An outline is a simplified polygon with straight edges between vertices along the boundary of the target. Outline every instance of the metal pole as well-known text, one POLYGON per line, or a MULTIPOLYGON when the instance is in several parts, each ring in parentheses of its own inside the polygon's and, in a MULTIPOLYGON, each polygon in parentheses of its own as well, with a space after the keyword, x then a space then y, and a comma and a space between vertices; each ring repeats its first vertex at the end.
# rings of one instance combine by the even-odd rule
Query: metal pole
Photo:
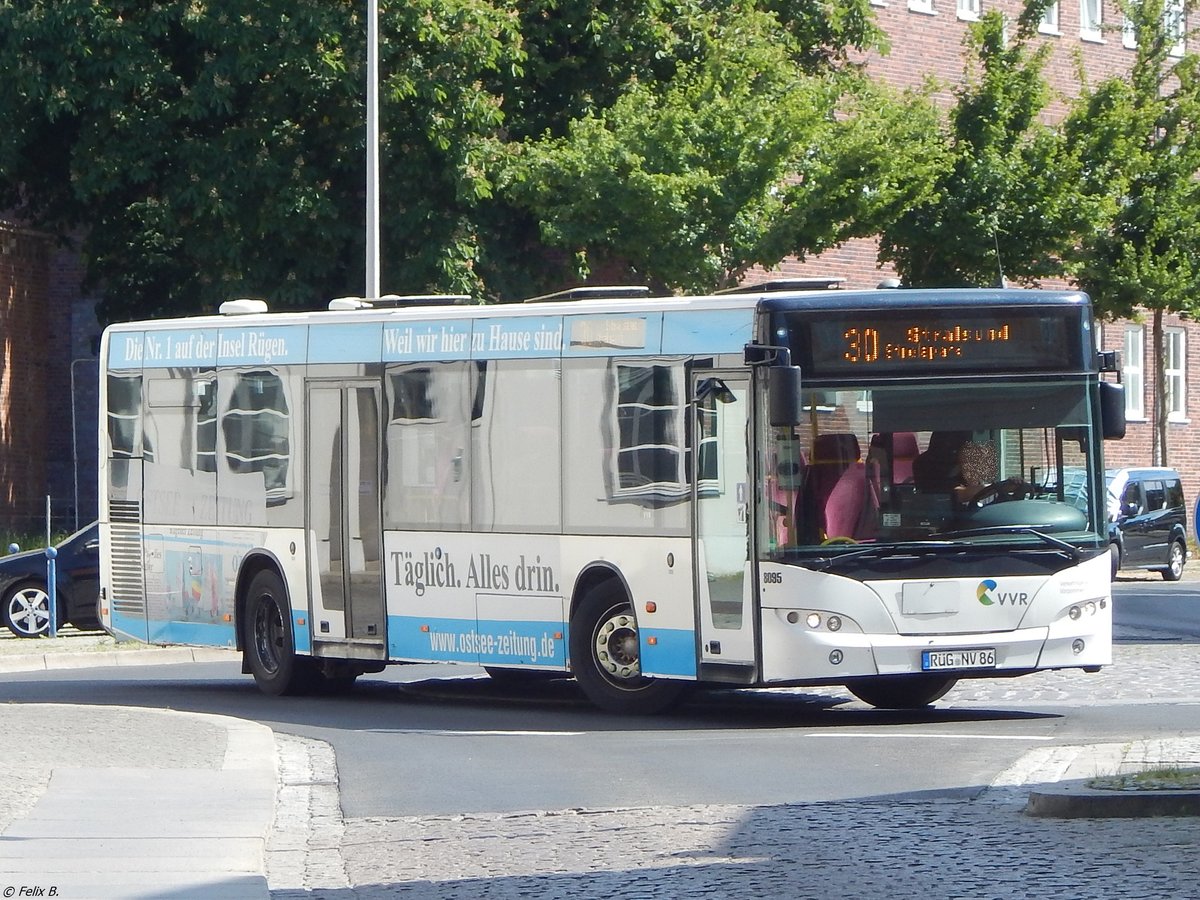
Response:
POLYGON ((48 629, 49 638, 57 637, 56 564, 57 549, 49 545, 46 550, 47 562, 47 577, 48 611, 49 616, 48 629))
POLYGON ((379 213, 380 209, 378 180, 379 172, 379 133, 377 112, 378 102, 378 0, 368 0, 367 95, 367 124, 366 147, 367 157, 366 258, 366 273, 365 296, 369 298, 380 297, 380 264, 379 260, 380 240, 379 213))

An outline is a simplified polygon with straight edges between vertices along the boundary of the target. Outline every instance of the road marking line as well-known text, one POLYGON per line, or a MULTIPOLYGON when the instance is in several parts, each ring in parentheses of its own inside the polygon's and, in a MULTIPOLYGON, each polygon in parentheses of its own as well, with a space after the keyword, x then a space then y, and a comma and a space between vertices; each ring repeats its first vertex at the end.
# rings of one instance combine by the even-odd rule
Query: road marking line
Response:
POLYGON ((482 730, 418 729, 372 729, 377 733, 412 735, 447 736, 546 736, 550 737, 581 736, 586 732, 572 731, 535 731, 513 730, 496 730, 492 731, 482 730))
POLYGON ((986 735, 931 733, 886 732, 824 732, 809 734, 808 737, 825 738, 940 738, 959 740, 975 740, 1050 741, 1056 739, 1052 736, 1012 735, 986 735))

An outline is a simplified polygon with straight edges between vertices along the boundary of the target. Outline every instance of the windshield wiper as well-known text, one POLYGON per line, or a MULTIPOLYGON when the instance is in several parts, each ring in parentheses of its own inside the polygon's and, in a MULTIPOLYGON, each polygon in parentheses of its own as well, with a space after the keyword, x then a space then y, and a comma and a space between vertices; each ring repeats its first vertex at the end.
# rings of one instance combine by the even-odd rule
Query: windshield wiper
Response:
POLYGON ((1018 534, 1035 536, 1048 545, 1069 555, 1073 561, 1079 561, 1083 557, 1083 552, 1079 547, 1029 526, 1017 525, 1000 525, 937 533, 939 538, 962 538, 991 535, 1018 534))
POLYGON ((917 541, 894 544, 875 544, 861 547, 828 557, 815 557, 807 561, 808 567, 816 571, 827 571, 836 566, 851 560, 882 559, 906 555, 929 555, 931 551, 952 548, 965 548, 972 545, 962 541, 949 540, 917 541))

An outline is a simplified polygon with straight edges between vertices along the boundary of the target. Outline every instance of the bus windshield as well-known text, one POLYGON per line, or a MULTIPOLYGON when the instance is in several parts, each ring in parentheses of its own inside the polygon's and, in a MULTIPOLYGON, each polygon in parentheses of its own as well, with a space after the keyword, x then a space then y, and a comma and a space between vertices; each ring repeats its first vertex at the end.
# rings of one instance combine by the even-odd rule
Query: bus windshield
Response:
POLYGON ((764 475, 759 538, 760 558, 801 562, 859 550, 855 545, 927 544, 929 549, 970 545, 1098 547, 1104 512, 1090 501, 1089 479, 1098 478, 1098 434, 1087 387, 1078 379, 1035 380, 1016 378, 983 381, 972 379, 805 391, 802 404, 805 421, 799 426, 766 428, 761 464, 764 475))

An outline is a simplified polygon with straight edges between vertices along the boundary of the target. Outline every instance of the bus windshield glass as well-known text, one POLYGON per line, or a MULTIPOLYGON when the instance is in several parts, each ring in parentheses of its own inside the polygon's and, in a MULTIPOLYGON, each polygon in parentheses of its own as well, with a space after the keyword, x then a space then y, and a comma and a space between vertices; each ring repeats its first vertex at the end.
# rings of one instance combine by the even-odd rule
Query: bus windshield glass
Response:
POLYGON ((792 561, 819 560, 852 552, 863 556, 863 545, 959 553, 963 546, 1068 548, 1097 548, 1100 544, 1104 511, 1088 498, 1099 495, 1089 479, 1099 478, 1097 425, 1093 420, 1093 400, 1083 379, 962 379, 823 390, 806 389, 802 401, 804 422, 797 426, 765 428, 760 465, 764 474, 759 533, 760 558, 792 561))

